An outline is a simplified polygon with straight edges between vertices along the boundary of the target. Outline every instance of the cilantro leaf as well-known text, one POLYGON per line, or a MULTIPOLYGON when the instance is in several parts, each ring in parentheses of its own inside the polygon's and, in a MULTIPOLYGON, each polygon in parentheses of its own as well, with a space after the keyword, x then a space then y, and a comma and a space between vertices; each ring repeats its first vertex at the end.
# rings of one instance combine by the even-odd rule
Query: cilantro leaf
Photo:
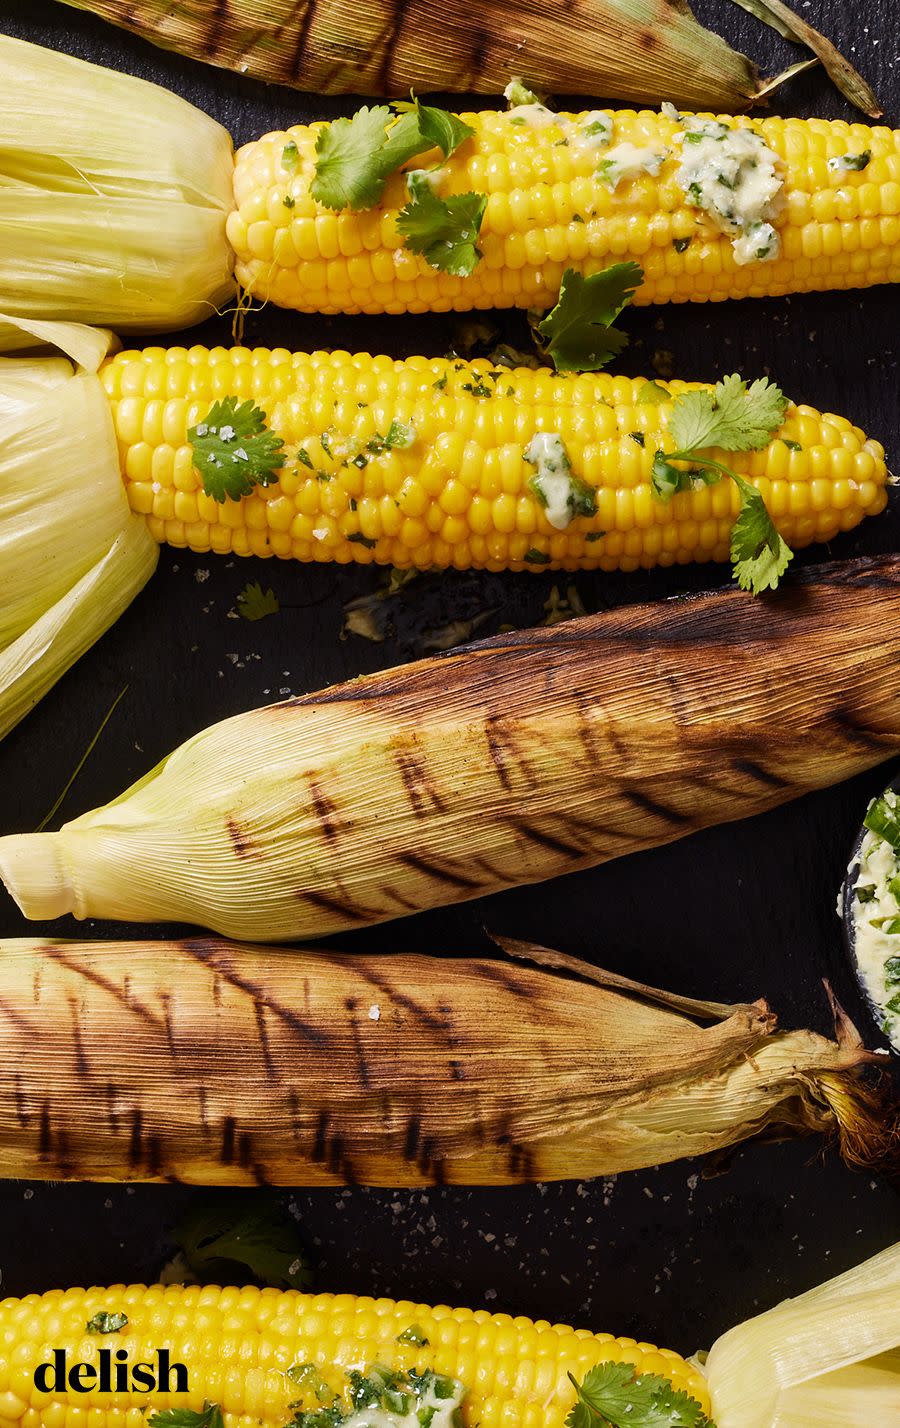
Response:
POLYGON ((321 128, 316 141, 316 169, 310 191, 315 201, 333 209, 363 209, 373 207, 380 199, 387 174, 380 161, 386 141, 386 128, 391 119, 391 111, 388 105, 364 106, 350 118, 337 118, 321 128))
POLYGON ((203 1410, 198 1412, 187 1408, 178 1408, 162 1410, 147 1416, 148 1428, 225 1428, 221 1409, 218 1404, 205 1400, 203 1410))
POLYGON ((698 450, 716 446, 729 451, 756 450, 765 445, 783 422, 787 401, 780 389, 764 377, 754 381, 749 387, 737 373, 716 384, 713 390, 701 390, 684 393, 675 401, 668 429, 678 449, 698 450))
POLYGON ((438 147, 446 159, 475 132, 450 112, 414 101, 393 106, 401 114, 395 123, 389 105, 364 106, 350 118, 335 119, 319 132, 316 143, 316 168, 310 191, 314 199, 328 208, 360 210, 374 207, 381 198, 387 178, 413 157, 438 147))
POLYGON ((201 478, 205 493, 221 504, 228 497, 237 500, 252 493, 256 485, 266 486, 275 481, 285 458, 281 437, 265 428, 266 414, 249 399, 240 404, 235 396, 214 403, 204 421, 189 429, 188 439, 193 449, 193 464, 201 478))
POLYGON ((636 1375, 632 1364, 609 1361, 597 1365, 589 1370, 581 1384, 570 1374, 578 1396, 577 1403, 566 1419, 567 1428, 714 1428, 704 1413, 700 1403, 684 1392, 675 1390, 668 1379, 654 1374, 636 1375))
POLYGON ((395 108, 402 113, 410 113, 414 115, 422 138, 428 141, 428 146, 439 148, 445 159, 450 157, 464 142, 474 135, 474 130, 455 115, 438 107, 425 105, 416 99, 411 102, 395 102, 395 108))
POLYGON ((264 593, 259 581, 247 584, 237 597, 238 612, 245 619, 249 621, 256 621, 278 612, 280 608, 279 602, 272 589, 267 589, 264 593))
POLYGON ((730 551, 736 577, 741 588, 757 594, 767 589, 774 589, 792 557, 793 552, 776 530, 761 494, 754 486, 736 474, 731 474, 741 494, 741 509, 732 530, 730 551))
POLYGON ((228 1193, 203 1197, 185 1214, 173 1232, 173 1238, 183 1251, 190 1270, 201 1283, 255 1282, 278 1288, 305 1288, 310 1279, 306 1252, 296 1224, 282 1209, 277 1198, 250 1193, 233 1195, 228 1193))
POLYGON ((128 1324, 128 1318, 124 1313, 118 1312, 99 1311, 87 1321, 86 1329, 89 1334, 99 1334, 104 1335, 118 1332, 128 1324))
POLYGON ((594 371, 602 367, 627 344, 627 336, 611 325, 632 296, 643 277, 642 269, 634 262, 617 263, 586 278, 573 269, 567 269, 563 276, 558 303, 538 325, 538 331, 546 341, 546 349, 557 371, 594 371))
POLYGON ((458 194, 443 200, 429 192, 421 191, 418 196, 398 213, 397 226, 411 251, 423 254, 430 266, 457 276, 468 276, 482 256, 476 244, 487 203, 487 195, 479 193, 458 194))

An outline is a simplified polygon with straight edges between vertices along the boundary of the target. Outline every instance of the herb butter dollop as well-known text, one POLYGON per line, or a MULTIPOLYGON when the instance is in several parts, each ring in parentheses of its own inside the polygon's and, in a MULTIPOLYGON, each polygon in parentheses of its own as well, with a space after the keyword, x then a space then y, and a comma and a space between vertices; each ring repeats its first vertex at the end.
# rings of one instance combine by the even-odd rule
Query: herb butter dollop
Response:
POLYGON ((541 432, 535 435, 523 453, 526 461, 537 467, 537 472, 528 482, 529 488, 544 508, 547 520, 556 529, 565 530, 577 515, 596 515, 596 494, 593 488, 573 474, 567 450, 560 434, 541 432))
POLYGON ((769 148, 760 134, 751 128, 733 128, 720 121, 689 116, 680 118, 682 155, 675 177, 691 205, 704 211, 721 230, 732 236, 735 261, 742 265, 757 261, 771 261, 781 253, 780 239, 774 224, 784 205, 783 182, 778 155, 769 148))
POLYGON ((900 1050, 900 799, 896 793, 889 791, 870 805, 866 818, 867 829, 858 854, 858 873, 848 914, 852 920, 854 952, 859 972, 868 994, 882 1014, 882 1029, 895 1048, 900 1050))

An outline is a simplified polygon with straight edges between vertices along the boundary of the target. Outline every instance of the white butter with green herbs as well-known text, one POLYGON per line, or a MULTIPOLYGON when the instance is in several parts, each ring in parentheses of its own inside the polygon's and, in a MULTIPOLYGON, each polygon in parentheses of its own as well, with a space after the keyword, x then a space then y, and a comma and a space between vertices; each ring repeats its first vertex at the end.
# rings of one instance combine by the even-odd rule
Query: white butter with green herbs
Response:
MULTIPOLYGON (((889 840, 868 828, 861 845, 858 861, 859 869, 848 914, 852 919, 853 945, 858 969, 868 995, 881 1012, 883 1030, 894 1047, 900 1050, 900 858, 889 840)), ((890 791, 870 805, 867 821, 881 812, 890 820, 900 820, 900 798, 890 791)))
POLYGON ((429 1428, 459 1428, 460 1421, 459 1409, 466 1395, 466 1388, 459 1381, 437 1379, 438 1384, 453 1385, 450 1396, 442 1398, 436 1396, 434 1383, 430 1384, 425 1390, 407 1398, 409 1406, 405 1411, 396 1411, 381 1405, 371 1405, 358 1409, 342 1422, 341 1428, 412 1428, 427 1424, 429 1428))
POLYGON ((525 459, 538 468, 530 484, 544 507, 548 522, 556 529, 562 530, 568 527, 575 515, 574 504, 575 487, 568 454, 561 436, 557 433, 540 432, 535 435, 524 452, 525 459))
POLYGON ((691 205, 705 212, 720 229, 732 237, 735 260, 740 264, 774 260, 781 251, 780 239, 774 224, 784 205, 784 183, 777 154, 769 148, 760 134, 749 128, 732 128, 719 120, 705 120, 691 116, 680 120, 683 132, 675 140, 681 143, 681 160, 676 173, 676 179, 691 205))
POLYGON ((654 148, 650 146, 638 146, 628 141, 624 141, 608 149, 597 170, 597 177, 608 187, 614 190, 623 180, 633 179, 644 173, 656 176, 667 156, 667 150, 654 148))

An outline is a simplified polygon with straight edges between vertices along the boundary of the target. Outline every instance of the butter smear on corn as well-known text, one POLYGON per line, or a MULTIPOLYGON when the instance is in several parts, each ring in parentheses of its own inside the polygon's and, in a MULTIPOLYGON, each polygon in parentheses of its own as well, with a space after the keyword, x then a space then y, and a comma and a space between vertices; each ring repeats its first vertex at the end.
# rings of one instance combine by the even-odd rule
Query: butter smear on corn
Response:
MULTIPOLYGON (((741 265, 756 261, 771 261, 781 254, 781 241, 772 221, 782 212, 784 183, 778 156, 754 129, 733 128, 719 120, 678 116, 683 131, 674 141, 682 145, 682 159, 675 177, 692 205, 703 210, 719 228, 731 236, 735 260, 741 265)), ((676 117, 670 105, 664 111, 670 117, 676 117)))

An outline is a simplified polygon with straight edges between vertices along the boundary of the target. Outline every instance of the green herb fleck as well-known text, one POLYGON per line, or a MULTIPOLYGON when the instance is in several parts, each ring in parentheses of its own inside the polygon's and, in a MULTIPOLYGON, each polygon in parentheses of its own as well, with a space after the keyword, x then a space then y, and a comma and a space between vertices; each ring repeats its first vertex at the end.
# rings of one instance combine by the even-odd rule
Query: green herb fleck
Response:
POLYGON ((305 447, 299 447, 297 453, 297 457, 298 461, 309 469, 313 469, 313 463, 305 447))
POLYGON ((361 545, 368 549, 374 549, 377 544, 377 540, 369 538, 360 532, 355 532, 346 536, 348 542, 361 545))
POLYGON ((606 536, 607 533, 604 529, 599 531, 594 531, 586 533, 585 538, 584 536, 586 542, 591 543, 595 542, 606 536))
POLYGON ((645 434, 640 431, 631 431, 629 434, 630 439, 636 443, 640 447, 645 447, 645 434))
POLYGON ((289 172, 293 172, 297 169, 299 161, 299 153, 297 145, 292 139, 283 148, 281 158, 281 166, 289 172))
POLYGON ((640 405, 647 404, 659 405, 669 403, 673 399, 668 390, 652 380, 647 380, 639 390, 636 397, 636 403, 640 405))
POLYGON ((672 245, 676 252, 680 253, 684 253, 690 245, 692 241, 692 236, 684 236, 673 239, 672 245))
POLYGON ((779 438, 785 446, 790 450, 796 452, 801 452, 803 449, 802 445, 794 440, 783 437, 779 438))
POLYGON ((87 1321, 86 1329, 89 1334, 105 1335, 118 1332, 128 1324, 129 1320, 124 1313, 116 1312, 99 1311, 87 1321))
POLYGON ((396 1341, 400 1344, 407 1344, 422 1347, 429 1345, 429 1341, 419 1323, 414 1323, 407 1328, 398 1335, 396 1341))
POLYGON ((287 193, 283 198, 283 206, 288 209, 294 209, 296 201, 293 195, 287 193))
POLYGON ((551 556, 532 547, 527 550, 523 558, 525 562, 531 564, 542 565, 551 563, 551 556))

